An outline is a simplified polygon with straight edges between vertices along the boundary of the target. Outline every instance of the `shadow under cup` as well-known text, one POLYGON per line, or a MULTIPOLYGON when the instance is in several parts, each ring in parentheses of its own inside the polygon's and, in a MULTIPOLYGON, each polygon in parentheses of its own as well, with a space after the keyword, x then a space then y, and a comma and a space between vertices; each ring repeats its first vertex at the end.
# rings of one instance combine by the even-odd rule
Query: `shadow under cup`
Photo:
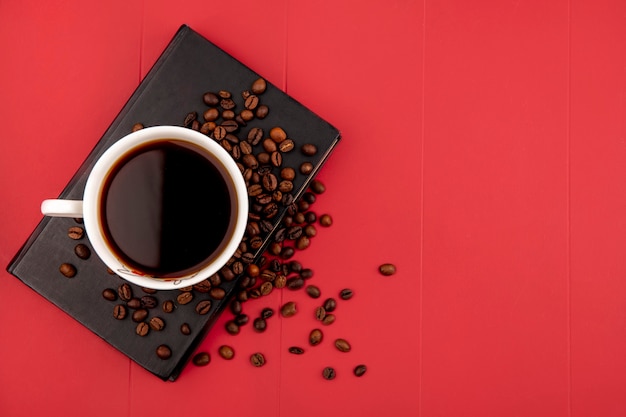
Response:
POLYGON ((186 138, 189 133, 185 131, 183 137, 137 139, 135 144, 114 156, 104 171, 94 176, 94 181, 98 181, 96 199, 86 196, 91 188, 88 180, 85 196, 85 212, 96 213, 91 219, 85 216, 87 231, 97 226, 97 239, 90 237, 97 253, 116 274, 136 284, 157 289, 177 288, 198 282, 213 274, 226 264, 240 243, 247 218, 247 194, 241 173, 228 153, 206 136, 186 138), (93 200, 94 207, 86 207, 93 200))

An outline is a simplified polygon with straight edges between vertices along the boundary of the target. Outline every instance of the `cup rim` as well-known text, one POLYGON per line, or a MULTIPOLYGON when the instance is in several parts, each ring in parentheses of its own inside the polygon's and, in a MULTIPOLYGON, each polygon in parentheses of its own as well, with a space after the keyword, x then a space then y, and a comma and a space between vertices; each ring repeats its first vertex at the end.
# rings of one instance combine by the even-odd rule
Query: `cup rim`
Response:
POLYGON ((163 125, 144 128, 124 136, 108 148, 96 162, 87 180, 83 197, 83 218, 86 231, 93 249, 100 258, 112 271, 123 279, 140 286, 158 290, 172 290, 196 284, 216 273, 224 266, 236 251, 244 235, 248 216, 248 203, 247 188, 241 172, 233 158, 216 141, 201 133, 184 127, 163 125), (234 187, 238 208, 234 228, 230 237, 223 249, 213 261, 193 273, 174 278, 156 278, 138 274, 118 259, 108 247, 102 235, 98 219, 100 208, 98 203, 106 177, 117 160, 133 148, 160 139, 169 139, 190 143, 201 147, 217 158, 225 169, 234 187))

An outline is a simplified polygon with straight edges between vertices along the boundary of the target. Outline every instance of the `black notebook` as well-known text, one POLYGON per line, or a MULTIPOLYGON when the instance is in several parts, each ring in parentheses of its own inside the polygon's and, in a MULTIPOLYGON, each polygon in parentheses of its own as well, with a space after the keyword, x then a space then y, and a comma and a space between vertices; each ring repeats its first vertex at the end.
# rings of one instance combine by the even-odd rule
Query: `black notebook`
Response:
MULTIPOLYGON (((111 273, 93 251, 88 259, 83 259, 74 252, 78 243, 91 248, 87 238, 75 240, 68 236, 69 228, 82 225, 76 219, 44 217, 7 268, 9 272, 144 368, 164 380, 175 380, 211 327, 240 286, 243 275, 225 274, 218 286, 226 295, 214 298, 202 288, 192 288, 189 296, 177 299, 182 290, 158 291, 152 294, 130 283, 134 299, 146 297, 148 317, 160 317, 165 323, 165 327, 142 336, 136 334, 137 322, 133 321, 133 309, 118 297, 112 301, 102 296, 105 289, 116 291, 126 282, 111 273), (72 278, 67 278, 58 271, 62 263, 74 264, 77 274, 72 278), (171 357, 165 360, 157 356, 156 349, 165 344, 171 349, 171 357), (211 300, 210 312, 200 315, 195 308, 203 300, 211 300), (125 305, 128 314, 122 319, 114 318, 115 305, 125 305), (181 325, 188 324, 189 334, 181 333, 181 325), (173 311, 165 312, 163 304, 173 306, 173 311)), ((59 197, 67 199, 82 199, 85 183, 94 163, 109 146, 130 132, 137 122, 145 126, 166 125, 185 125, 191 129, 203 125, 203 113, 208 107, 203 100, 203 93, 223 90, 231 92, 237 109, 244 109, 243 92, 250 89, 253 82, 262 77, 188 27, 183 25, 68 184, 59 197), (197 125, 192 122, 193 112, 197 113, 197 125)), ((296 145, 294 150, 283 154, 282 166, 294 167, 298 172, 293 182, 292 196, 297 200, 304 192, 340 138, 339 131, 289 96, 268 82, 266 91, 258 95, 260 103, 270 108, 267 116, 242 123, 236 136, 244 141, 252 128, 261 128, 266 138, 271 127, 281 126, 296 145), (308 157, 298 149, 303 143, 317 146, 316 154, 308 157), (309 162, 309 174, 301 174, 298 169, 305 162, 309 162)), ((256 249, 248 251, 258 260, 287 210, 287 206, 281 203, 278 213, 265 223, 261 245, 255 244, 256 249)), ((267 169, 280 170, 270 164, 267 169)))

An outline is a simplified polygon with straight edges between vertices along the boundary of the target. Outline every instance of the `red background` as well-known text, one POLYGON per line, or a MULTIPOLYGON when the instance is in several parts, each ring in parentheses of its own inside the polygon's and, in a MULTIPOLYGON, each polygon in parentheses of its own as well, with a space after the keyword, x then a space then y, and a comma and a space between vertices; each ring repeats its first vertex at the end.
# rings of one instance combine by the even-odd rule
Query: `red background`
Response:
POLYGON ((285 354, 286 346, 304 343, 315 321, 308 312, 317 304, 303 293, 281 292, 245 305, 251 315, 292 298, 301 304, 301 314, 291 319, 277 319, 260 336, 247 327, 236 337, 224 332, 225 315, 200 347, 213 355, 207 368, 187 367, 176 383, 162 383, 7 273, 0 272, 0 416, 218 415, 223 416, 626 416, 626 183, 626 3, 619 0, 523 0, 247 1, 15 1, 0 0, 0 118, 2 129, 0 144, 0 264, 6 266, 41 218, 39 201, 59 194, 182 23, 186 23, 339 128, 344 138, 320 174, 329 189, 316 203, 316 211, 332 213, 335 224, 321 231, 299 260, 316 271, 313 279, 328 297, 349 286, 356 296, 338 307, 336 323, 326 329, 326 342, 301 357, 285 354), (231 363, 216 356, 217 347, 227 342, 238 350, 231 363), (246 358, 254 351, 263 351, 269 360, 264 368, 253 368, 246 358), (397 264, 398 275, 384 279, 375 269, 383 261, 397 264), (349 354, 338 353, 329 342, 343 336, 354 345, 349 354), (323 381, 320 371, 330 364, 339 372, 335 381, 323 381), (369 372, 359 380, 350 374, 353 365, 366 362, 369 372))

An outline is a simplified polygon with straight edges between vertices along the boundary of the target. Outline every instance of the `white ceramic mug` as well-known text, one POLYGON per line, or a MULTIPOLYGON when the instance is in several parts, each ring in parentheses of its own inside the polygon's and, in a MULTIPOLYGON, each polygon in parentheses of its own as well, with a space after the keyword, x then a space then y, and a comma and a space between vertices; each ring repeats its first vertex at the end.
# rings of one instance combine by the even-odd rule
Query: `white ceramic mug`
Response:
POLYGON ((43 201, 41 208, 42 213, 47 216, 83 218, 86 233, 91 244, 96 253, 109 268, 122 278, 140 286, 155 289, 175 289, 195 284, 209 277, 220 270, 228 261, 236 251, 244 234, 248 217, 248 198, 246 185, 239 169, 232 157, 215 141, 200 133, 187 128, 172 126, 157 126, 139 130, 122 138, 105 151, 95 164, 87 180, 82 200, 68 200, 56 199, 43 201), (207 255, 207 260, 196 270, 186 270, 183 275, 160 277, 151 272, 142 271, 137 265, 123 259, 110 245, 110 237, 106 236, 102 211, 105 185, 113 169, 128 155, 142 148, 163 141, 200 150, 220 173, 227 186, 231 209, 229 225, 218 249, 213 253, 207 255))

